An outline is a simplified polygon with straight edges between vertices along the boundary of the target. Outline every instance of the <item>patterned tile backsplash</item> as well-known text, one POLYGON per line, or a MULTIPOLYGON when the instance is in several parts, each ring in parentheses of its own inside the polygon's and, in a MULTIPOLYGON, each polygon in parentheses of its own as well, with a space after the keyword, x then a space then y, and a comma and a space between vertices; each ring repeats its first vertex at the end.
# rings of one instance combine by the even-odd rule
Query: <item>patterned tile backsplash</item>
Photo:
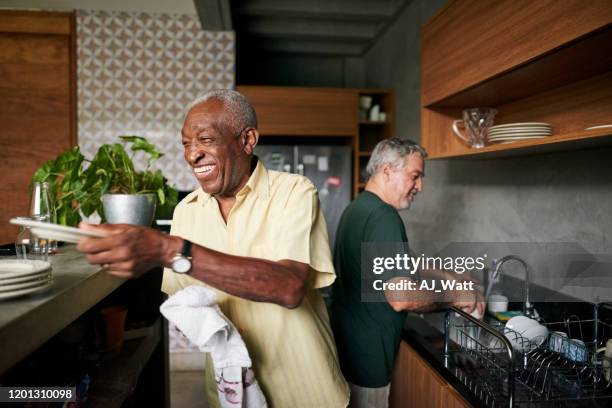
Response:
POLYGON ((192 190, 198 185, 183 158, 180 134, 185 109, 190 102, 207 90, 234 87, 235 69, 235 41, 233 32, 207 32, 202 30, 197 16, 191 15, 96 11, 77 11, 78 130, 79 144, 85 156, 91 159, 101 144, 118 141, 118 135, 143 135, 159 147, 166 155, 156 164, 179 190, 192 190))

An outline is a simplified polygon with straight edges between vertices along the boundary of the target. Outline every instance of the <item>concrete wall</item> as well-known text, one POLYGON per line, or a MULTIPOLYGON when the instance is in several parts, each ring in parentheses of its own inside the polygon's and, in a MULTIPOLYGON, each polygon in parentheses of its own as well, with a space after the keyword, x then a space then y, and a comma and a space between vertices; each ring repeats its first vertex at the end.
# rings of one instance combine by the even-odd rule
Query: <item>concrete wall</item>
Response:
MULTIPOLYGON (((526 157, 484 160, 472 159, 427 161, 424 193, 420 194, 410 210, 402 213, 410 239, 414 241, 535 242, 575 242, 592 253, 612 253, 612 160, 612 148, 608 147, 595 150, 567 152, 526 157)), ((420 135, 420 76, 419 72, 420 28, 446 1, 414 0, 405 10, 395 23, 364 58, 364 86, 395 89, 397 101, 397 135, 418 140, 420 135)), ((563 291, 587 300, 612 299, 612 290, 602 286, 601 281, 590 287, 568 287, 563 291)), ((554 259, 546 258, 533 265, 537 283, 552 284, 551 280, 561 279, 569 272, 562 266, 551 274, 550 264, 554 259)), ((606 265, 608 271, 612 276, 612 267, 606 265)))

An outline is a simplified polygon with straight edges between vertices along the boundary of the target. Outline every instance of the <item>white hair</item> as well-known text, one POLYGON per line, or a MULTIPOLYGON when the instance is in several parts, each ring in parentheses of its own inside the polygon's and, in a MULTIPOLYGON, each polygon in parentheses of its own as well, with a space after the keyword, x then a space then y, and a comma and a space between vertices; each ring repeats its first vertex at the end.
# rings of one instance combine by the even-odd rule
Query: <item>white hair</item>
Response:
POLYGON ((186 111, 186 115, 197 105, 210 100, 216 100, 221 101, 225 110, 228 114, 231 122, 229 124, 235 132, 239 132, 247 127, 257 128, 257 118, 254 108, 245 96, 237 91, 226 89, 219 89, 208 91, 190 103, 186 111))
POLYGON ((405 167, 406 159, 410 154, 417 153, 423 158, 427 158, 427 153, 425 149, 414 141, 407 139, 401 139, 394 137, 382 141, 377 144, 374 149, 366 167, 366 171, 368 178, 373 176, 383 165, 388 164, 395 170, 405 167))

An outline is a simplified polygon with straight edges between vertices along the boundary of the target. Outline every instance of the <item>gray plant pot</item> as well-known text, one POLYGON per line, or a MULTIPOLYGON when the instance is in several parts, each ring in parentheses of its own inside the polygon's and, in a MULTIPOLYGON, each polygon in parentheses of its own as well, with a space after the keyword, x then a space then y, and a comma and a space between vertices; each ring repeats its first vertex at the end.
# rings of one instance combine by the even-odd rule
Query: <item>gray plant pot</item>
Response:
POLYGON ((153 193, 148 194, 106 194, 102 196, 102 202, 107 223, 114 224, 118 224, 122 223, 145 226, 149 227, 152 224, 156 208, 157 196, 153 193))

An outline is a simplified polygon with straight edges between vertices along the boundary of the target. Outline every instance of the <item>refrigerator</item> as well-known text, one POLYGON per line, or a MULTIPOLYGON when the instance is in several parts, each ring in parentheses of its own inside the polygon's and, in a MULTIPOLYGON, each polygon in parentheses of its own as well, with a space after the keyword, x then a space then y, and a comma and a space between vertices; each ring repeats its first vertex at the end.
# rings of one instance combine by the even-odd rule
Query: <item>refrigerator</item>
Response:
POLYGON ((330 246, 333 252, 337 227, 343 211, 351 200, 352 166, 352 159, 351 146, 297 145, 258 145, 255 149, 255 153, 268 169, 300 174, 310 179, 317 189, 322 210, 327 224, 330 246))

